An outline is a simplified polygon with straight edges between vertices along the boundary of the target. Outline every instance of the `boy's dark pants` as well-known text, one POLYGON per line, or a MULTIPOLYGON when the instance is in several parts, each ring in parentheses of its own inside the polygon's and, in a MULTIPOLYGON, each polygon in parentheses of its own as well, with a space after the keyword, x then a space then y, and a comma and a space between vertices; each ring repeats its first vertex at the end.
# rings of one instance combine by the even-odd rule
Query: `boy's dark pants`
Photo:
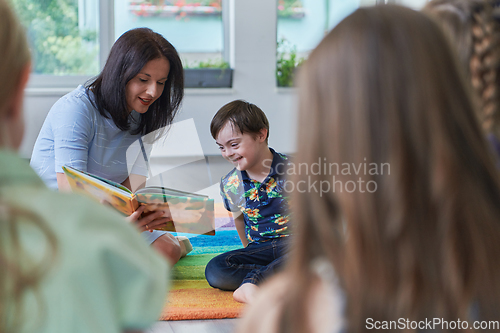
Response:
POLYGON ((245 248, 230 251, 217 256, 210 260, 205 269, 205 275, 208 282, 212 287, 224 290, 235 291, 242 283, 252 283, 257 285, 264 280, 272 275, 283 266, 288 251, 289 237, 283 237, 260 243, 251 243, 245 248))

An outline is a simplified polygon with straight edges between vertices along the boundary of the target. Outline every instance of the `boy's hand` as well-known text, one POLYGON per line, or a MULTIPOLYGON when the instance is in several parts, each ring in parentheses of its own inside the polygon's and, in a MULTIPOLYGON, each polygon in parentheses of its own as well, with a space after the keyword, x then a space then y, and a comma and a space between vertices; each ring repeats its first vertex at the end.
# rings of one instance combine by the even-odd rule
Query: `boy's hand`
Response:
POLYGON ((234 216, 235 214, 233 213, 233 217, 236 229, 238 233, 240 239, 244 248, 245 247, 248 245, 248 240, 246 237, 245 228, 245 224, 243 214, 237 215, 239 216, 234 216))

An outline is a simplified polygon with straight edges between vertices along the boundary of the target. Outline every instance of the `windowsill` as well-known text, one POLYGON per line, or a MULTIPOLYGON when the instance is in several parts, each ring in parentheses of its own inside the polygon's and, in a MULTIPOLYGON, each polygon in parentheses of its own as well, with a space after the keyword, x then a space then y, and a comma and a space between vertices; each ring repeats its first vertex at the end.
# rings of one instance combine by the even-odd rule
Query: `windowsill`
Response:
POLYGON ((276 87, 276 92, 279 94, 295 94, 297 92, 297 88, 295 87, 276 87))
POLYGON ((185 88, 185 95, 230 95, 235 94, 235 90, 232 88, 185 88))
MULTIPOLYGON (((227 69, 185 69, 185 91, 187 95, 200 95, 233 94, 234 90, 231 88, 232 84, 232 76, 233 70, 229 68, 227 69)), ((72 91, 79 85, 83 85, 91 79, 91 76, 61 76, 39 75, 32 75, 25 91, 26 95, 31 97, 44 96, 62 96, 72 91)))
POLYGON ((37 97, 62 96, 70 92, 76 88, 78 86, 73 86, 75 87, 71 87, 49 88, 50 87, 45 88, 41 88, 29 87, 25 89, 25 96, 32 97, 37 97))
MULTIPOLYGON (((60 97, 70 92, 76 88, 76 87, 46 88, 25 88, 25 96, 32 97, 43 97, 56 96, 60 97)), ((235 94, 235 90, 232 88, 185 88, 185 95, 230 95, 235 94)))

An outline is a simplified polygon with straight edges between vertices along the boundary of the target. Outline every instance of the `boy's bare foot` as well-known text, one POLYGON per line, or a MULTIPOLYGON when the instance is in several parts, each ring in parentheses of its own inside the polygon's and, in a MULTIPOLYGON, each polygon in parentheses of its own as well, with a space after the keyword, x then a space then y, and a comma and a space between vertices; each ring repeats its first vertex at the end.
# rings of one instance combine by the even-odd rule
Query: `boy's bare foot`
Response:
POLYGON ((238 288, 234 291, 233 295, 233 299, 238 302, 243 303, 251 303, 253 299, 259 288, 254 284, 250 283, 244 283, 238 288))
POLYGON ((180 247, 181 251, 181 258, 184 257, 193 250, 192 244, 190 242, 189 238, 188 238, 184 236, 176 236, 176 238, 179 242, 180 247))

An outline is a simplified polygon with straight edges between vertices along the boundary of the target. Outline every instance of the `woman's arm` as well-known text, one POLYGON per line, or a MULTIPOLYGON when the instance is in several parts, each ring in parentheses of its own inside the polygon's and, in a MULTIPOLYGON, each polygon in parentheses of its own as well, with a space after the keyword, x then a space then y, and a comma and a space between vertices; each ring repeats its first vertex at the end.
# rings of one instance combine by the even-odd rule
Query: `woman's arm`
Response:
POLYGON ((56 173, 58 189, 62 192, 70 192, 72 191, 66 176, 64 173, 56 173))
MULTIPOLYGON (((41 131, 38 140, 47 141, 53 140, 53 155, 48 155, 38 156, 38 159, 53 159, 55 170, 54 169, 57 186, 60 191, 69 191, 69 185, 64 174, 62 167, 68 165, 79 170, 87 171, 87 164, 89 156, 89 144, 92 140, 95 128, 94 111, 91 105, 87 105, 81 97, 84 92, 83 87, 79 88, 64 98, 59 99, 53 106, 49 112, 45 121, 48 125, 50 130, 41 131)), ((49 180, 53 184, 54 179, 52 173, 49 180)))
POLYGON ((122 182, 122 185, 126 187, 132 191, 133 192, 137 191, 137 190, 145 187, 146 179, 146 177, 144 176, 139 175, 135 174, 131 174, 126 180, 122 182))

